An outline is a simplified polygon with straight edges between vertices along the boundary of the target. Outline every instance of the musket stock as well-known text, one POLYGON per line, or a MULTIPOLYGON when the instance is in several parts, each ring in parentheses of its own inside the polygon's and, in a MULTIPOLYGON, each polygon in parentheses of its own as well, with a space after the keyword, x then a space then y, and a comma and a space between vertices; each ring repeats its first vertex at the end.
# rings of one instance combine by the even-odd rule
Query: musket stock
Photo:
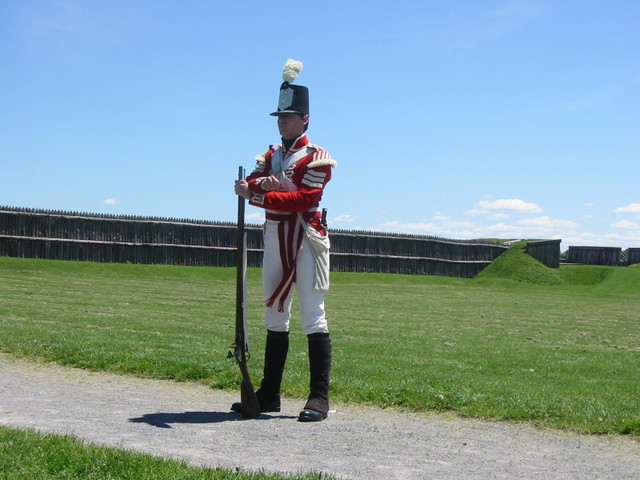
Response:
MULTIPOLYGON (((234 355, 239 366, 242 377, 241 386, 241 396, 242 414, 244 418, 258 418, 261 414, 260 408, 247 366, 248 338, 246 320, 246 275, 247 255, 246 238, 244 222, 245 212, 245 199, 238 194, 238 207, 236 253, 237 280, 236 285, 236 313, 234 355)), ((239 166, 239 180, 244 180, 244 168, 239 166)))

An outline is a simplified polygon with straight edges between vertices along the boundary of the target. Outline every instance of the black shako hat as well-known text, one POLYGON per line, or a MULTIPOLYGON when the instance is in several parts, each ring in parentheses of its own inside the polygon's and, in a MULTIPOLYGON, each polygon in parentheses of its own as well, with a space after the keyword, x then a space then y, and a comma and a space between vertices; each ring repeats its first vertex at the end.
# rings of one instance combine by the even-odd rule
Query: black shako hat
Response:
POLYGON ((304 86, 296 85, 291 84, 297 77, 303 66, 301 62, 292 59, 288 59, 283 68, 283 82, 280 87, 278 106, 276 111, 269 114, 275 116, 287 113, 296 113, 304 115, 309 115, 309 95, 308 88, 304 86))

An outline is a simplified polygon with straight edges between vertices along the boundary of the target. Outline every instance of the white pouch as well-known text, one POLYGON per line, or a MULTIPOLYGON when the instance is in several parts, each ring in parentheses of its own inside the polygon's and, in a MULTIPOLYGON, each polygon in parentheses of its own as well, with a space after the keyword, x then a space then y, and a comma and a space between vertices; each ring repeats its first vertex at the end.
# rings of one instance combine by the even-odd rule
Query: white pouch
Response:
POLYGON ((311 225, 304 221, 301 213, 298 213, 299 220, 303 226, 309 242, 314 260, 315 279, 314 288, 316 291, 327 292, 330 286, 330 262, 329 258, 330 242, 328 234, 322 235, 311 225))

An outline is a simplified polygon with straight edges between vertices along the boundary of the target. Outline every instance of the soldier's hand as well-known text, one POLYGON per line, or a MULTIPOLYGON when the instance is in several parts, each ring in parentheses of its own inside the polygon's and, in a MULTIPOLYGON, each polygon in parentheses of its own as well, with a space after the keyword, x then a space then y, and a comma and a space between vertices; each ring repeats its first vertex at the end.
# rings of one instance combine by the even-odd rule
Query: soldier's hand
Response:
POLYGON ((265 191, 269 191, 278 190, 280 187, 280 183, 278 179, 274 176, 270 176, 263 179, 261 183, 260 182, 260 187, 265 191))
POLYGON ((234 189, 236 194, 246 199, 252 198, 251 197, 251 191, 249 190, 248 183, 244 180, 236 180, 235 183, 235 187, 234 189))

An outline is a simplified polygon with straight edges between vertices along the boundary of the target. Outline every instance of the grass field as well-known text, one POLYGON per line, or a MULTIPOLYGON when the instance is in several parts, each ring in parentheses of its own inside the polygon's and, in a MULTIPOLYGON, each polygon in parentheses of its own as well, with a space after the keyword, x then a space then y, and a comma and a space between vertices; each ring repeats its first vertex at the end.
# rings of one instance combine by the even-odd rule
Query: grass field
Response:
POLYGON ((45 434, 0 427, 0 479, 13 480, 177 480, 329 480, 333 477, 322 474, 294 475, 285 475, 261 473, 246 473, 236 470, 217 468, 198 468, 192 467, 183 462, 160 458, 128 450, 88 445, 72 437, 54 434, 45 434))
MULTIPOLYGON (((335 346, 331 397, 337 401, 419 410, 449 411, 486 419, 525 421, 538 425, 589 433, 640 434, 640 267, 561 266, 560 270, 550 270, 522 253, 520 248, 512 248, 475 279, 375 274, 333 273, 327 308, 335 346)), ((225 357, 233 338, 235 303, 235 273, 234 269, 86 263, 0 258, 0 350, 13 355, 97 370, 106 370, 148 377, 202 382, 216 388, 238 391, 239 373, 236 365, 225 357)), ((264 342, 259 270, 249 269, 251 371, 257 383, 260 377, 264 342)), ((291 350, 283 387, 285 394, 302 398, 307 395, 308 375, 305 339, 294 322, 291 350)))

